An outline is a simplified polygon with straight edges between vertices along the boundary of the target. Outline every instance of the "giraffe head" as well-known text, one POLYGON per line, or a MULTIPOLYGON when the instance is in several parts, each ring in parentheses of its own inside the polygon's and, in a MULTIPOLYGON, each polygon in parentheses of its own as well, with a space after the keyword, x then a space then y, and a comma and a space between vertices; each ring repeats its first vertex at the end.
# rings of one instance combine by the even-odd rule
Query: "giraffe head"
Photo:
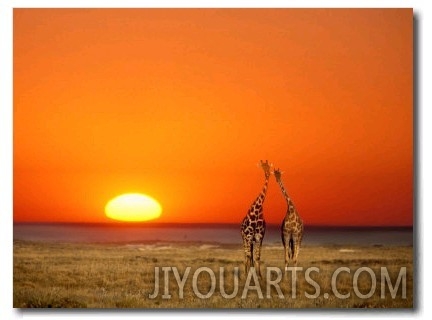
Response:
POLYGON ((277 169, 272 172, 274 175, 277 181, 280 181, 281 179, 282 173, 283 173, 279 168, 277 169))
POLYGON ((266 177, 269 177, 270 176, 273 165, 274 164, 268 163, 268 161, 267 159, 264 163, 264 161, 260 160, 260 165, 264 171, 266 177))

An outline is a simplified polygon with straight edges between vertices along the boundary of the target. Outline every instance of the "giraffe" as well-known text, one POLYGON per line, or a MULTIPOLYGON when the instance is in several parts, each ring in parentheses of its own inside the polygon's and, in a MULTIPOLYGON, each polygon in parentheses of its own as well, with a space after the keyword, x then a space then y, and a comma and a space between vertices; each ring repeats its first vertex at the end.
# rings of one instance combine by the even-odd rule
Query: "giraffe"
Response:
POLYGON ((263 205, 266 195, 272 165, 267 162, 269 161, 263 162, 261 159, 260 163, 265 175, 265 182, 262 190, 256 199, 252 204, 241 224, 241 233, 243 242, 245 257, 245 272, 247 275, 252 263, 257 273, 261 279, 260 265, 260 257, 261 245, 265 234, 266 226, 263 214, 263 205))
POLYGON ((279 185, 287 203, 287 211, 284 219, 281 226, 281 233, 282 241, 284 246, 285 254, 285 267, 287 267, 290 259, 293 259, 295 265, 297 265, 297 260, 300 247, 303 236, 303 222, 291 199, 288 195, 285 189, 281 178, 282 172, 278 169, 273 172, 275 176, 276 180, 279 185))

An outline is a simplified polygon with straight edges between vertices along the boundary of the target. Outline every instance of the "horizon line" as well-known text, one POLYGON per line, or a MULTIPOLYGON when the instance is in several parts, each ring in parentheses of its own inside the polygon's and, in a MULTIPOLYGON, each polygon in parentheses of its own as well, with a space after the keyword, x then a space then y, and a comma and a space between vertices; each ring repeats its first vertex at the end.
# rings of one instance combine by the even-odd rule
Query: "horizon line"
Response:
MULTIPOLYGON (((103 222, 87 222, 65 221, 13 221, 13 225, 76 225, 99 226, 113 226, 146 227, 144 226, 153 227, 171 227, 175 226, 182 227, 188 226, 192 227, 201 226, 224 226, 229 227, 239 226, 241 223, 227 222, 153 222, 127 222, 123 221, 103 222)), ((336 225, 314 224, 305 224, 305 227, 318 228, 414 228, 414 225, 336 225)), ((280 227, 280 224, 276 223, 267 223, 267 227, 280 227)))

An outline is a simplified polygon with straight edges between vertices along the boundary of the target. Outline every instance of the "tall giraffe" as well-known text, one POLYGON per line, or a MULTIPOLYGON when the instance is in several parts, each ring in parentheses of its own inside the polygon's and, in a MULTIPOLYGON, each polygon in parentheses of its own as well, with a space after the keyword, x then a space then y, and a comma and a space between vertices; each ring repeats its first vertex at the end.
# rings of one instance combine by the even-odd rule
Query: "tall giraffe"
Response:
POLYGON ((281 226, 281 233, 282 241, 284 246, 285 254, 285 266, 288 266, 289 259, 293 259, 295 265, 297 264, 297 260, 303 236, 303 222, 291 199, 288 195, 281 178, 282 172, 278 169, 273 172, 275 176, 276 180, 279 185, 287 203, 287 211, 284 219, 281 226))
POLYGON ((241 224, 241 233, 243 242, 245 257, 245 272, 248 273, 252 263, 259 277, 261 277, 260 266, 260 254, 262 242, 265 234, 266 226, 263 214, 263 204, 265 199, 272 165, 267 162, 269 161, 263 162, 261 159, 260 163, 265 175, 265 182, 262 190, 256 199, 252 204, 241 224))

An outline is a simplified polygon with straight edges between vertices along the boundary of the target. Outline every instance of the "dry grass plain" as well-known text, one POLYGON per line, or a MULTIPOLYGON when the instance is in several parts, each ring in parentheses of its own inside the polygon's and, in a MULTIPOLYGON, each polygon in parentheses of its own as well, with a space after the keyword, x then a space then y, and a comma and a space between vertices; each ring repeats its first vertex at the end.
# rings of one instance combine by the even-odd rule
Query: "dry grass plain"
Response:
MULTIPOLYGON (((13 302, 15 308, 413 308, 413 247, 378 247, 304 246, 300 253, 298 266, 304 270, 297 273, 296 295, 293 299, 291 272, 287 273, 278 284, 284 297, 279 297, 275 287, 271 287, 267 297, 266 272, 268 266, 284 269, 282 245, 262 246, 262 266, 263 278, 259 285, 252 280, 244 297, 246 277, 243 273, 243 251, 241 245, 212 245, 199 243, 93 244, 71 243, 41 243, 16 240, 14 244, 13 302), (214 271, 216 281, 213 294, 205 299, 199 298, 193 286, 193 275, 200 267, 207 267, 214 271), (386 267, 394 288, 401 268, 406 266, 406 298, 402 295, 403 280, 400 284, 394 299, 391 295, 388 283, 384 283, 384 294, 382 298, 381 267, 386 267), (184 283, 182 299, 173 271, 169 271, 168 291, 171 297, 164 300, 164 280, 162 267, 177 267, 180 277, 184 275, 186 268, 190 266, 190 272, 184 283), (227 295, 235 292, 233 269, 239 267, 238 293, 226 300, 221 293, 220 279, 224 278, 224 288, 227 295), (331 286, 332 274, 340 267, 350 268, 350 273, 343 271, 336 278, 335 286, 339 294, 350 296, 344 299, 338 298, 331 286), (148 298, 155 291, 155 267, 159 267, 160 283, 158 296, 153 299, 148 298), (373 291, 372 276, 367 272, 361 272, 355 282, 355 272, 362 267, 370 268, 376 276, 376 286, 373 291), (320 292, 306 279, 305 272, 310 267, 316 267, 319 271, 313 271, 308 275, 319 287, 320 292), (357 291, 364 295, 372 292, 372 296, 366 299, 359 297, 352 284, 357 283, 357 291), (225 268, 224 276, 220 277, 220 266, 225 268), (318 296, 309 299, 306 294, 318 296), (263 296, 259 297, 259 288, 263 296)), ((204 271, 196 275, 197 291, 203 295, 211 290, 212 281, 208 272, 204 271)), ((272 273, 269 277, 274 281, 278 274, 272 273)))

